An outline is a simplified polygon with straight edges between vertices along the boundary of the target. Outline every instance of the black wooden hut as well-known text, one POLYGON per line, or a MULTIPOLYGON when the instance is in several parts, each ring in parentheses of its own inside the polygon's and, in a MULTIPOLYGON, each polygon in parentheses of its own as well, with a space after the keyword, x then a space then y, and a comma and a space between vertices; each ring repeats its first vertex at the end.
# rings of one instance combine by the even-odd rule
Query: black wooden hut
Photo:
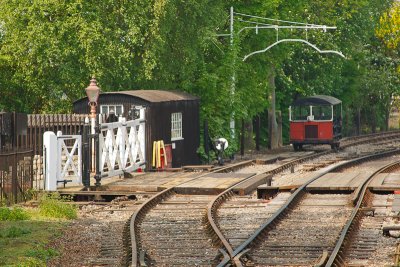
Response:
MULTIPOLYGON (((183 92, 156 90, 132 90, 130 91, 106 92, 100 94, 97 109, 97 114, 101 113, 107 116, 112 110, 118 116, 129 117, 131 109, 135 106, 142 106, 146 108, 145 114, 146 124, 146 155, 147 169, 151 168, 152 153, 153 141, 163 140, 165 144, 171 144, 172 152, 172 167, 180 167, 184 165, 191 165, 199 163, 199 158, 196 152, 199 146, 199 137, 200 133, 199 124, 199 98, 183 92)), ((86 97, 73 102, 73 112, 79 114, 89 114, 88 98, 86 97)))

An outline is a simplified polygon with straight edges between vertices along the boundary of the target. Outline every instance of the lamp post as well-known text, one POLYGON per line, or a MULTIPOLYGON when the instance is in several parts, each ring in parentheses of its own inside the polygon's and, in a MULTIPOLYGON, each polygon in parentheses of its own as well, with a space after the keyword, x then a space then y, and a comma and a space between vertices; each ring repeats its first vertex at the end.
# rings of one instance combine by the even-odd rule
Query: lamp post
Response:
MULTIPOLYGON (((92 143, 92 164, 95 162, 95 178, 96 182, 95 184, 98 188, 101 184, 100 165, 99 148, 99 128, 98 119, 96 122, 96 109, 99 96, 100 92, 100 88, 97 85, 97 80, 93 77, 90 81, 90 85, 85 89, 88 99, 88 104, 90 105, 91 131, 91 138, 95 139, 92 143), (93 157, 96 154, 96 158, 93 157)), ((90 180, 88 184, 90 185, 90 180)))
POLYGON ((85 89, 88 99, 90 107, 90 118, 95 118, 96 116, 96 108, 99 96, 100 90, 101 89, 97 86, 97 82, 95 78, 93 77, 90 81, 90 85, 85 89))

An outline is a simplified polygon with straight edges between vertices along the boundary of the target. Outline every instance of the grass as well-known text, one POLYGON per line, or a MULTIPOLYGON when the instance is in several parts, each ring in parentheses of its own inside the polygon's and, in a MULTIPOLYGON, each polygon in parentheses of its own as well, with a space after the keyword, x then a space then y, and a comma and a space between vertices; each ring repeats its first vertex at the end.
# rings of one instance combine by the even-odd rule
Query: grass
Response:
POLYGON ((75 205, 67 204, 71 200, 65 197, 61 197, 57 192, 52 194, 45 194, 40 198, 39 206, 40 214, 46 217, 56 218, 73 219, 77 219, 77 209, 75 205))
POLYGON ((16 221, 25 220, 29 219, 29 215, 26 211, 21 208, 17 207, 12 208, 4 207, 0 207, 0 221, 16 221))
POLYGON ((51 221, 29 220, 23 221, 0 221, 0 266, 46 266, 46 261, 52 257, 57 255, 58 253, 52 249, 47 249, 46 244, 52 240, 57 234, 59 235, 67 223, 64 221, 51 221))
POLYGON ((40 266, 46 266, 47 261, 53 257, 57 256, 59 252, 47 246, 50 241, 60 235, 63 229, 68 223, 68 219, 73 219, 77 217, 77 209, 75 205, 66 203, 67 199, 61 197, 57 194, 46 194, 40 198, 39 207, 34 209, 30 208, 9 207, 0 207, 0 266, 31 267, 40 266))

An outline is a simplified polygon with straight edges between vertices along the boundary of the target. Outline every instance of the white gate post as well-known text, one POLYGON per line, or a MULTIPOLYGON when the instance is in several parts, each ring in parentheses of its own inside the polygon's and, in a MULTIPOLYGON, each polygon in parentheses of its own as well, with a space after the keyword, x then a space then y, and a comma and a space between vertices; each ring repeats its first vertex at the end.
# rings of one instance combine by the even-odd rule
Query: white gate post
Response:
POLYGON ((44 133, 44 139, 43 143, 44 147, 43 155, 44 161, 43 167, 45 176, 45 191, 57 191, 57 157, 58 159, 57 150, 57 138, 54 132, 48 131, 44 133))

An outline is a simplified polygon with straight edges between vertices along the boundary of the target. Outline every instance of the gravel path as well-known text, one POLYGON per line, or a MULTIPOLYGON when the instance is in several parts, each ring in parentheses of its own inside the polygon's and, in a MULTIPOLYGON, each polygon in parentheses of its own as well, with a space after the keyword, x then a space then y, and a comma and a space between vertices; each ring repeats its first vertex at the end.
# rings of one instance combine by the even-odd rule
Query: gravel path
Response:
POLYGON ((127 221, 139 206, 135 201, 126 201, 120 202, 116 201, 107 205, 85 205, 80 208, 77 220, 72 221, 59 238, 57 238, 48 246, 60 250, 60 255, 48 262, 47 266, 120 266, 125 258, 125 253, 123 247, 123 230, 127 221))

